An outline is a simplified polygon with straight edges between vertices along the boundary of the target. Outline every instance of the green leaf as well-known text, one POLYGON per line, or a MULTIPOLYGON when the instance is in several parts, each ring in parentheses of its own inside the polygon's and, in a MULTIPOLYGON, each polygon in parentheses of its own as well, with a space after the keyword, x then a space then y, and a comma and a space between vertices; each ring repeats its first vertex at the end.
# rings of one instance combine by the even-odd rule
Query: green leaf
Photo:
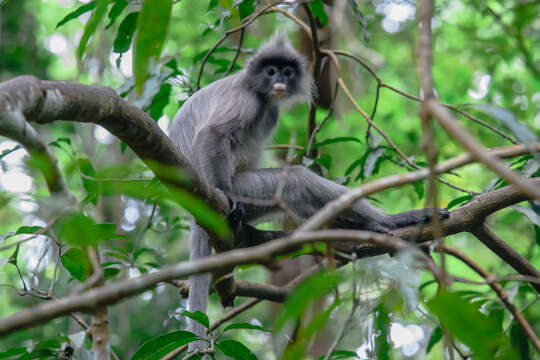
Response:
POLYGON ((416 194, 417 194, 418 198, 421 199, 424 197, 425 191, 423 181, 420 181, 412 183, 413 186, 416 194))
POLYGON ((518 323, 514 322, 510 330, 510 339, 512 347, 513 348, 518 350, 520 357, 520 359, 525 360, 530 360, 531 358, 529 351, 529 342, 527 337, 523 330, 518 323))
POLYGON ((65 218, 58 225, 60 229, 59 236, 68 243, 71 244, 81 246, 93 246, 97 245, 98 239, 94 221, 90 218, 81 213, 77 214, 74 214, 65 218))
POLYGON ((257 358, 251 351, 251 350, 241 343, 237 341, 233 340, 225 340, 217 344, 216 343, 216 348, 223 352, 225 355, 237 360, 256 360, 257 358))
POLYGON ((96 30, 99 24, 107 9, 108 3, 109 5, 109 0, 96 0, 95 9, 91 17, 87 23, 86 23, 84 31, 79 43, 79 46, 77 50, 77 55, 78 59, 82 59, 82 57, 86 49, 89 40, 96 30))
POLYGON ((91 265, 88 258, 85 253, 80 249, 76 248, 72 248, 67 251, 61 256, 61 262, 64 267, 70 274, 72 276, 81 282, 84 281, 91 272, 91 265))
POLYGON ((342 280, 342 276, 338 273, 332 272, 327 272, 323 271, 312 276, 305 280, 290 294, 285 303, 281 312, 276 320, 275 331, 280 331, 287 321, 299 319, 308 307, 309 303, 319 298, 328 293, 342 280))
POLYGON ((87 177, 81 176, 81 180, 84 188, 87 194, 86 201, 95 205, 96 205, 100 194, 100 184, 87 178, 88 177, 96 177, 95 171, 89 159, 85 157, 80 157, 77 161, 79 167, 79 171, 87 177))
POLYGON ((426 353, 429 353, 433 347, 434 346, 440 341, 443 335, 443 332, 441 328, 440 327, 436 327, 430 337, 426 351, 426 353))
POLYGON ((61 21, 57 23, 56 28, 56 29, 68 22, 79 17, 81 15, 85 13, 94 9, 96 5, 96 1, 92 1, 79 7, 75 10, 64 17, 61 21))
POLYGON ((201 324, 207 328, 209 328, 209 320, 208 316, 200 311, 192 312, 186 310, 181 313, 181 315, 186 316, 196 321, 201 324))
POLYGON ((343 142, 356 142, 362 144, 362 141, 355 137, 337 137, 333 138, 327 139, 326 140, 313 144, 312 148, 314 149, 320 147, 325 146, 331 144, 343 142))
POLYGON ((467 202, 474 197, 472 196, 474 195, 466 195, 464 196, 463 196, 456 198, 449 202, 447 209, 449 210, 454 207, 455 207, 460 204, 467 202))
POLYGON ((33 234, 42 229, 44 229, 40 226, 21 226, 20 229, 19 227, 15 233, 15 235, 22 234, 33 234))
POLYGON ((0 153, 0 160, 4 157, 22 148, 20 145, 17 145, 12 148, 4 150, 0 153))
POLYGON ((348 168, 347 168, 345 172, 345 176, 347 176, 351 174, 356 168, 362 164, 363 160, 364 159, 360 158, 351 163, 348 168))
MULTIPOLYGON (((474 353, 476 359, 491 359, 501 346, 506 348, 505 344, 509 344, 509 340, 503 333, 499 323, 492 317, 488 317, 481 313, 478 308, 478 303, 473 304, 455 293, 445 292, 441 292, 434 298, 427 303, 428 308, 440 319, 441 325, 462 342, 474 353), (459 312, 460 316, 456 316, 459 312)), ((518 359, 516 352, 508 351, 505 356, 507 360, 518 359)))
POLYGON ((322 0, 317 0, 309 2, 309 6, 314 16, 315 17, 319 20, 322 25, 328 25, 328 17, 325 12, 324 8, 324 4, 322 0))
POLYGON ((300 328, 293 344, 291 344, 287 347, 283 356, 282 357, 283 360, 294 360, 303 358, 306 350, 309 344, 316 333, 325 326, 333 310, 339 305, 340 301, 334 301, 328 309, 319 312, 315 314, 307 326, 300 328))
POLYGON ((119 25, 117 34, 113 44, 113 52, 118 53, 124 53, 129 50, 132 40, 134 34, 136 29, 137 21, 139 13, 137 12, 132 12, 125 17, 119 25))
MULTIPOLYGON (((176 206, 180 205, 194 216, 199 224, 212 230, 221 240, 230 237, 230 230, 226 221, 207 204, 202 200, 186 190, 179 188, 166 188, 157 180, 149 183, 133 182, 102 182, 101 187, 102 195, 124 194, 132 197, 146 199, 151 199, 159 204, 175 205, 176 206)), ((153 164, 153 169, 165 178, 177 179, 182 177, 178 168, 166 166, 158 164, 153 164)))
POLYGON ((120 269, 112 267, 108 267, 104 269, 104 276, 105 280, 108 280, 114 278, 120 271, 120 269))
POLYGON ((234 6, 238 8, 239 13, 240 17, 242 20, 246 18, 253 13, 255 9, 255 5, 254 0, 234 0, 233 5, 234 6))
POLYGON ((517 211, 527 216, 532 223, 537 226, 540 226, 540 215, 533 209, 525 207, 518 205, 513 205, 512 208, 517 211))
POLYGON ((28 353, 25 347, 20 347, 16 348, 13 348, 4 352, 1 352, 0 355, 0 359, 12 358, 12 357, 17 355, 28 354, 28 353))
POLYGON ((385 147, 378 147, 369 152, 363 165, 363 173, 364 177, 367 177, 378 172, 378 167, 379 169, 380 164, 384 159, 383 155, 387 152, 385 147))
POLYGON ((105 29, 109 28, 113 25, 117 18, 129 3, 125 0, 116 0, 115 3, 109 12, 108 17, 110 22, 106 25, 105 29))
POLYGON ((246 329, 262 331, 266 332, 270 332, 273 330, 266 329, 260 326, 251 324, 249 323, 233 323, 235 324, 231 324, 224 328, 223 332, 233 329, 246 329))
POLYGON ((218 0, 210 0, 210 2, 208 6, 207 11, 208 12, 213 9, 218 5, 218 0))
POLYGON ((170 97, 172 92, 172 86, 168 83, 164 83, 160 88, 159 92, 153 97, 151 105, 149 106, 150 114, 153 120, 157 122, 162 115, 163 115, 163 111, 165 107, 169 104, 170 97))
POLYGON ((188 343, 198 340, 198 337, 194 334, 188 331, 176 331, 167 333, 151 339, 146 342, 137 349, 131 359, 132 360, 157 360, 172 351, 188 343))
MULTIPOLYGON (((330 356, 330 360, 336 360, 354 358, 358 358, 358 356, 356 352, 345 350, 334 350, 330 356)), ((326 357, 323 355, 319 357, 318 356, 317 360, 322 360, 326 357)))
POLYGON ((17 266, 17 262, 18 254, 20 246, 20 243, 18 243, 15 250, 9 258, 8 261, 9 264, 13 264, 13 265, 17 266))
POLYGON ((375 342, 377 358, 379 360, 389 360, 391 347, 388 341, 388 331, 390 323, 389 313, 387 309, 384 300, 375 308, 375 323, 376 335, 375 342))
POLYGON ((526 124, 518 120, 513 112, 505 108, 489 104, 471 104, 470 106, 479 110, 491 116, 507 127, 515 136, 520 142, 528 146, 539 141, 537 136, 533 130, 526 124))
POLYGON ((152 58, 157 59, 159 58, 165 42, 172 11, 172 0, 154 0, 143 2, 141 13, 139 17, 138 32, 135 42, 134 57, 134 73, 136 85, 139 93, 142 93, 143 85, 146 79, 149 66, 152 58))
POLYGON ((153 251, 152 249, 148 248, 141 248, 137 250, 136 250, 133 255, 133 259, 135 260, 141 255, 145 252, 149 252, 152 253, 153 251))
POLYGON ((316 158, 314 162, 317 164, 322 166, 329 170, 331 169, 332 159, 332 157, 328 154, 321 154, 316 158))

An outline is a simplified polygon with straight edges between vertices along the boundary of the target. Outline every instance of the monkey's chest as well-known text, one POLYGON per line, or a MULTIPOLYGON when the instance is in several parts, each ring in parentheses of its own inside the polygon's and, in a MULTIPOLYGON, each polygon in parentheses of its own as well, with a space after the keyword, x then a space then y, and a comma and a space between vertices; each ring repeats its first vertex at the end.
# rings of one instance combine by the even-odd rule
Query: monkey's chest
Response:
POLYGON ((244 143, 243 146, 232 146, 232 153, 233 173, 237 173, 244 172, 248 170, 257 168, 260 164, 259 163, 262 153, 264 141, 262 138, 260 142, 249 142, 249 144, 244 143))
POLYGON ((278 116, 277 107, 270 107, 258 114, 254 120, 232 133, 231 142, 231 146, 233 161, 233 172, 236 173, 258 168, 260 165, 260 161, 264 145, 270 136, 277 122, 278 116))

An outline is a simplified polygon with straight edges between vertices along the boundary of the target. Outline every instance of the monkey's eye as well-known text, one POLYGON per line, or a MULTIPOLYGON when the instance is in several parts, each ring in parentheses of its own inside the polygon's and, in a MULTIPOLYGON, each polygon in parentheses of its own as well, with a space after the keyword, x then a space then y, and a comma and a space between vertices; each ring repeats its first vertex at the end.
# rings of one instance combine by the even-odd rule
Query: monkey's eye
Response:
POLYGON ((283 71, 284 76, 288 77, 292 76, 292 70, 287 68, 283 71))
POLYGON ((276 73, 275 69, 273 68, 268 68, 267 73, 267 75, 272 76, 276 73))

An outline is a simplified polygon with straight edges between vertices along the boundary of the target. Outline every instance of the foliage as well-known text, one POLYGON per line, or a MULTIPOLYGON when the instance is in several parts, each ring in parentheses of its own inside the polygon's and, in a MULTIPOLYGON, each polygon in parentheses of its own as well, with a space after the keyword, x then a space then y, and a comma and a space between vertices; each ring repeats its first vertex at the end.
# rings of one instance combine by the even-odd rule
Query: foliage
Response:
MULTIPOLYGON (((488 286, 469 283, 453 283, 448 291, 439 291, 431 273, 416 268, 404 255, 375 261, 361 260, 360 270, 348 266, 316 274, 300 283, 278 310, 254 307, 215 329, 211 326, 226 313, 212 294, 208 314, 190 313, 174 288, 165 283, 108 309, 111 348, 122 359, 157 359, 199 338, 184 329, 189 317, 212 330, 212 345, 218 359, 322 358, 311 346, 323 337, 334 339, 341 330, 344 334, 329 359, 361 358, 396 359, 408 357, 443 359, 449 339, 474 359, 535 358, 525 334, 488 286)), ((28 159, 20 144, 0 137, 0 318, 50 299, 67 295, 94 272, 88 248, 98 248, 106 283, 119 282, 186 260, 190 213, 224 237, 230 233, 225 223, 202 200, 188 193, 168 192, 134 153, 102 128, 55 122, 54 126, 35 126, 53 154, 78 205, 50 196, 40 170, 45 167, 39 158, 28 159)), ((233 35, 208 54, 225 32, 246 22, 265 2, 253 0, 153 1, 109 0, 82 1, 0 0, 0 82, 26 73, 53 80, 65 80, 109 86, 152 117, 165 131, 177 110, 196 89, 244 66, 252 52, 278 28, 285 28, 294 40, 296 29, 290 20, 275 12, 259 16, 248 28, 236 60, 239 36, 233 35)), ((435 39, 433 77, 440 102, 455 105, 526 146, 538 142, 540 124, 539 3, 535 1, 500 1, 438 0, 433 25, 435 39)), ((410 99, 419 95, 415 48, 417 29, 414 6, 405 1, 344 1, 339 25, 324 0, 310 1, 309 7, 319 25, 333 24, 333 47, 353 52, 367 62, 386 86, 381 86, 363 66, 340 57, 341 75, 359 105, 406 155, 420 167, 427 166, 418 102, 410 99), (390 87, 410 95, 402 97, 390 87)), ((325 119, 312 144, 307 133, 308 105, 299 105, 282 114, 273 139, 274 144, 293 144, 298 148, 267 149, 264 166, 301 163, 318 170, 326 177, 353 188, 385 176, 413 170, 385 140, 354 110, 339 89, 334 112, 318 107, 316 114, 317 125, 325 119)), ((0 342, 0 359, 91 358, 91 340, 77 323, 67 317, 9 335, 0 342)), ((488 218, 491 227, 534 266, 540 268, 540 208, 532 202, 504 210, 488 218)), ((372 199, 389 214, 425 206, 428 183, 421 181, 409 186, 379 193, 372 199)), ((527 282, 500 281, 509 299, 540 334, 539 296, 527 282)), ((480 165, 471 165, 444 176, 447 181, 471 191, 485 192, 507 185, 480 165)), ((448 237, 445 242, 461 249, 491 272, 501 276, 515 272, 466 233, 448 237)), ((509 145, 508 141, 488 128, 455 113, 461 124, 486 147, 509 145)), ((439 205, 453 210, 476 198, 439 183, 439 205)), ((439 127, 434 134, 441 162, 462 153, 462 149, 439 127)), ((525 155, 509 161, 508 166, 530 177, 539 176, 538 155, 525 155)), ((445 269, 454 276, 480 280, 467 266, 452 257, 445 257, 445 269)), ((264 282, 267 274, 260 266, 235 268, 235 279, 264 282)))

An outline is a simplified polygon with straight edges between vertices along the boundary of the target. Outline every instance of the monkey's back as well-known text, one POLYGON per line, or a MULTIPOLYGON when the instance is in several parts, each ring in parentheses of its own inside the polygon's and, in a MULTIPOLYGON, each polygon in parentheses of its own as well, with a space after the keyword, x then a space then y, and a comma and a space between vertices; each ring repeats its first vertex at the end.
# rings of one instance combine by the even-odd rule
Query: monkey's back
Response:
POLYGON ((234 167, 233 172, 242 171, 253 167, 254 163, 258 162, 264 141, 271 132, 277 121, 278 113, 278 106, 268 106, 250 90, 244 82, 245 70, 216 81, 193 94, 179 110, 175 116, 170 131, 170 137, 190 164, 196 169, 198 167, 194 163, 193 144, 199 131, 206 126, 217 127, 222 135, 230 138, 234 167))

